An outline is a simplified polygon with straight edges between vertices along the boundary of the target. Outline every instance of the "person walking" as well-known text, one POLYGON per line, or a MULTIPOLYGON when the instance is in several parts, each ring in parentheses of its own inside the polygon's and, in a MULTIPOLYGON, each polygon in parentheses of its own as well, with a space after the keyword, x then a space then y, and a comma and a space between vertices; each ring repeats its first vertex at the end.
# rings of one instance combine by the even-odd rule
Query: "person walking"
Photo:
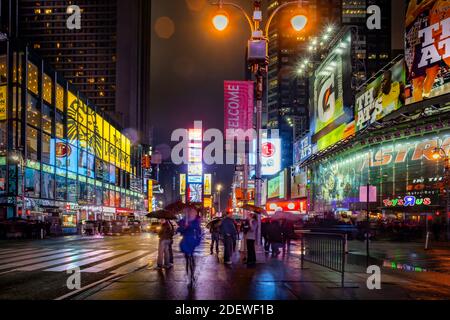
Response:
POLYGON ((283 250, 284 254, 285 252, 289 253, 290 251, 291 240, 295 237, 295 235, 294 226, 292 222, 286 220, 286 221, 283 222, 282 230, 283 236, 283 250))
POLYGON ((158 233, 159 239, 158 253, 157 264, 156 269, 162 269, 163 267, 167 269, 171 268, 170 261, 170 253, 169 249, 173 236, 173 231, 171 227, 169 221, 163 220, 161 227, 158 233))
POLYGON ((222 236, 224 247, 224 263, 227 264, 231 264, 231 258, 233 250, 233 242, 236 237, 236 235, 237 231, 234 223, 234 219, 232 217, 232 213, 228 213, 226 217, 223 220, 220 227, 220 232, 222 236))
POLYGON ((212 223, 210 228, 211 238, 210 253, 212 256, 214 247, 214 244, 216 249, 216 254, 219 254, 219 248, 220 230, 220 224, 218 223, 212 223))
POLYGON ((280 250, 279 250, 282 246, 282 230, 280 225, 280 221, 275 220, 273 221, 272 221, 269 227, 268 233, 268 237, 271 244, 272 252, 272 257, 278 256, 280 254, 280 250))
POLYGON ((201 231, 200 218, 194 208, 185 208, 185 218, 180 221, 180 224, 177 230, 182 236, 182 240, 180 242, 180 250, 184 253, 185 257, 186 267, 186 273, 189 274, 190 272, 191 284, 194 279, 195 264, 194 253, 196 247, 200 244, 201 240, 201 231))
POLYGON ((270 243, 268 235, 268 230, 270 222, 269 221, 265 221, 261 223, 261 235, 264 241, 264 247, 265 253, 269 253, 270 247, 270 243))
POLYGON ((249 228, 247 232, 246 243, 247 241, 247 265, 252 265, 256 264, 256 259, 255 242, 257 237, 258 231, 258 226, 257 215, 253 214, 250 219, 249 222, 249 228))
POLYGON ((172 236, 169 246, 169 265, 172 266, 173 266, 174 261, 173 252, 173 235, 175 235, 175 229, 169 219, 168 222, 170 229, 171 227, 172 232, 172 236))

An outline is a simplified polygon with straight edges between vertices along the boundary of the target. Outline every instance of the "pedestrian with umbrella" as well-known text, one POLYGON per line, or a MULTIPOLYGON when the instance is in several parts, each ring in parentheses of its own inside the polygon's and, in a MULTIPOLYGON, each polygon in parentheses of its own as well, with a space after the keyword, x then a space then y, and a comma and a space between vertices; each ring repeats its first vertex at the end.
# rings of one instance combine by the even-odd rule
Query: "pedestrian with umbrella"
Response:
POLYGON ((252 214, 250 218, 248 223, 249 227, 246 237, 247 247, 247 262, 246 260, 247 265, 252 265, 256 264, 256 259, 255 242, 258 232, 258 219, 256 214, 252 214))
POLYGON ((233 242, 236 237, 236 235, 237 231, 234 223, 234 219, 232 217, 232 212, 228 212, 226 217, 222 220, 222 222, 220 226, 220 231, 222 236, 224 247, 224 263, 227 264, 231 264, 231 257, 233 250, 233 242))
POLYGON ((211 256, 213 254, 214 244, 216 249, 216 254, 219 254, 219 247, 220 233, 220 229, 221 219, 217 218, 218 219, 214 219, 207 224, 208 229, 209 228, 211 235, 211 239, 210 252, 211 256))
POLYGON ((169 269, 173 266, 170 263, 170 244, 172 241, 174 235, 173 231, 168 220, 163 219, 161 227, 158 233, 159 239, 157 265, 156 269, 160 269, 164 268, 169 269))

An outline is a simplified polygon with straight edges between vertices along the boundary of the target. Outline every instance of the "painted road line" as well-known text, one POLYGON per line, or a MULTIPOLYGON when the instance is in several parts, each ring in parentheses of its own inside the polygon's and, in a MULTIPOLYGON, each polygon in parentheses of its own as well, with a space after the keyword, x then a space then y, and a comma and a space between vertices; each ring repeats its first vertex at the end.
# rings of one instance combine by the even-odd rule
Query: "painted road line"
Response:
POLYGON ((89 251, 90 250, 83 249, 78 252, 69 252, 65 258, 54 260, 42 262, 43 263, 34 264, 22 267, 17 269, 19 271, 32 271, 36 270, 50 267, 56 265, 67 263, 95 255, 105 252, 109 250, 98 250, 96 251, 79 254, 78 253, 89 251))
POLYGON ((111 273, 116 274, 120 274, 124 275, 135 271, 146 266, 148 266, 150 261, 152 261, 156 260, 157 256, 157 252, 153 252, 155 253, 150 254, 139 259, 131 263, 125 265, 115 270, 111 271, 111 273))
POLYGON ((37 248, 29 248, 25 249, 8 249, 1 252, 0 251, 0 256, 2 256, 10 254, 17 254, 24 253, 22 252, 28 253, 34 250, 37 250, 37 248))
POLYGON ((112 268, 142 255, 146 254, 149 251, 145 251, 141 250, 142 251, 135 251, 125 255, 108 261, 91 267, 86 269, 83 269, 82 272, 87 272, 94 273, 103 271, 112 268))
POLYGON ((0 261, 2 264, 17 261, 29 259, 33 258, 46 256, 55 254, 70 251, 74 249, 64 249, 58 250, 44 249, 46 250, 41 250, 33 253, 29 253, 24 255, 9 257, 6 259, 1 258, 0 261))
POLYGON ((56 267, 44 270, 44 271, 55 272, 59 272, 73 269, 74 268, 79 267, 97 262, 125 253, 129 252, 129 250, 117 250, 101 255, 97 256, 87 259, 80 260, 72 263, 63 265, 56 267))
POLYGON ((81 252, 86 252, 91 250, 82 249, 80 250, 65 252, 49 256, 47 256, 31 259, 16 262, 0 265, 0 270, 4 270, 4 269, 20 267, 28 265, 50 260, 64 257, 80 253, 81 252))

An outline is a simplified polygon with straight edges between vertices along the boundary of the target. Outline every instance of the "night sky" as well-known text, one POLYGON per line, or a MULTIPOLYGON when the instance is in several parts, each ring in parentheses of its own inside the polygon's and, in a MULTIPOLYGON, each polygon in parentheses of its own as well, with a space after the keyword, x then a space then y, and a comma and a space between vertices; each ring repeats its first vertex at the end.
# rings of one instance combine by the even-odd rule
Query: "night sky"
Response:
MULTIPOLYGON (((223 32, 216 31, 211 22, 211 18, 217 7, 209 5, 206 0, 153 0, 152 5, 152 85, 151 100, 152 123, 154 127, 154 145, 174 145, 170 141, 170 134, 177 128, 192 128, 194 120, 203 120, 203 129, 214 128, 223 129, 223 80, 244 80, 245 72, 245 47, 250 34, 249 27, 243 16, 233 9, 229 10, 231 22, 229 28, 223 32)), ((216 181, 225 185, 229 193, 233 167, 223 165, 206 169, 217 173, 216 181)), ((252 2, 248 0, 234 1, 240 3, 250 11, 252 2)), ((222 201, 226 200, 225 192, 222 192, 222 201)))

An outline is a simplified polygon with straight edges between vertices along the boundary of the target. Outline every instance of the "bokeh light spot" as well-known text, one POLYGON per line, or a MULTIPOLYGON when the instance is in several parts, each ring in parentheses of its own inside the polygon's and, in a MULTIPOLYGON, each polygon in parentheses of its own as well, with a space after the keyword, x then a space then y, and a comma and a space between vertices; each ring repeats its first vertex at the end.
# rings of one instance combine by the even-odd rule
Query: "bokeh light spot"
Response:
POLYGON ((175 32, 175 23, 168 17, 165 16, 158 18, 155 23, 155 31, 158 37, 162 38, 163 39, 170 39, 173 35, 175 32))

